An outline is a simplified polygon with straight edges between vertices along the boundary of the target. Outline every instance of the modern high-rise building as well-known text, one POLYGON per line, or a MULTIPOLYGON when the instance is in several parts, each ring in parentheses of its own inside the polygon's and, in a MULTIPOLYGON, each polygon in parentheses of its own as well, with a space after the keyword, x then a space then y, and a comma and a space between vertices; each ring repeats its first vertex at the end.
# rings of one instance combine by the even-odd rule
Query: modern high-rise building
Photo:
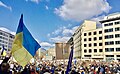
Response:
POLYGON ((11 50, 13 41, 15 37, 13 34, 0 30, 0 47, 1 49, 3 45, 7 50, 11 50))
POLYGON ((90 21, 84 21, 84 23, 77 29, 73 35, 74 49, 74 58, 79 58, 85 60, 95 59, 96 60, 103 60, 107 61, 116 60, 120 60, 120 13, 114 13, 116 14, 111 14, 107 16, 102 20, 100 22, 102 26, 98 28, 96 22, 90 21))

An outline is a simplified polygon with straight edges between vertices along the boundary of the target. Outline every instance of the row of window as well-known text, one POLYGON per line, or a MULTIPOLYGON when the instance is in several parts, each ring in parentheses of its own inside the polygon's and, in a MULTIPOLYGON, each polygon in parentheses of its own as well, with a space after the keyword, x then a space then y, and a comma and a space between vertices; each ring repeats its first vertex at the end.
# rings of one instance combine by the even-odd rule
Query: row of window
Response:
MULTIPOLYGON (((105 29, 104 31, 105 33, 109 32, 113 32, 113 28, 109 28, 111 29, 105 29)), ((120 27, 116 27, 115 30, 116 31, 120 31, 120 27)), ((91 33, 90 31, 88 34, 89 36, 93 34, 91 33)), ((94 35, 98 34, 96 33, 98 32, 93 32, 94 35)), ((99 34, 102 34, 102 31, 99 31, 99 34)), ((87 33, 84 33, 84 36, 87 36, 87 33)))
POLYGON ((0 43, 3 43, 7 44, 8 42, 1 40, 0 39, 0 43))
MULTIPOLYGON (((114 50, 114 48, 105 48, 105 52, 113 52, 114 50)), ((120 51, 120 48, 116 48, 116 51, 120 51)))
MULTIPOLYGON (((110 42, 105 42, 105 45, 113 45, 114 43, 114 41, 108 41, 110 42)), ((120 44, 120 41, 115 41, 115 44, 120 44)))
MULTIPOLYGON (((93 31, 93 35, 96 35, 97 34, 96 30, 94 33, 93 31)), ((92 32, 89 32, 88 34, 89 36, 92 35, 92 32)), ((102 31, 99 31, 99 34, 102 34, 102 31)), ((87 36, 87 33, 84 33, 84 36, 87 36)))
POLYGON ((108 24, 104 24, 104 26, 110 26, 114 24, 112 23, 106 23, 108 24))
MULTIPOLYGON (((89 53, 93 52, 92 51, 92 49, 90 49, 87 51, 87 49, 84 49, 84 53, 90 52, 89 53)), ((99 52, 103 52, 103 50, 101 49, 99 49, 99 52)), ((94 49, 95 54, 97 51, 97 49, 94 49)))
POLYGON ((0 39, 3 39, 8 40, 8 38, 0 36, 0 39))
MULTIPOLYGON (((91 47, 92 45, 92 43, 89 43, 88 46, 91 47)), ((93 46, 97 46, 97 43, 94 43, 93 46)), ((102 43, 99 43, 99 46, 102 46, 102 43)), ((87 47, 87 44, 84 44, 84 47, 87 47)))
MULTIPOLYGON (((114 55, 106 55, 106 57, 114 57, 114 55)), ((120 57, 120 55, 116 55, 116 57, 120 57)))
MULTIPOLYGON (((94 37, 93 40, 96 41, 97 39, 97 37, 94 37)), ((93 38, 88 38, 88 41, 91 41, 92 39, 93 38)), ((102 37, 99 37, 99 40, 102 40, 102 37)), ((84 41, 87 41, 87 38, 84 38, 84 41)))
MULTIPOLYGON (((113 45, 114 43, 114 41, 108 41, 110 42, 105 42, 105 45, 113 45)), ((115 41, 115 44, 120 44, 120 41, 115 41)), ((89 43, 89 47, 93 46, 91 45, 93 44, 89 43)), ((97 46, 97 43, 94 43, 94 46, 97 46)), ((102 46, 102 43, 99 43, 99 46, 102 46)), ((84 44, 84 47, 87 47, 87 44, 84 44)))
MULTIPOLYGON (((114 48, 105 48, 105 52, 114 52, 114 48)), ((87 49, 84 49, 84 53, 90 52, 89 53, 93 52, 92 51, 92 49, 90 49, 87 51, 87 49)), ((120 48, 116 48, 116 51, 119 52, 120 52, 120 48)), ((94 49, 94 53, 98 52, 97 49, 94 49)), ((103 52, 103 50, 101 49, 99 49, 99 52, 103 52)))
POLYGON ((8 37, 8 35, 4 33, 0 32, 0 36, 1 35, 8 37))
MULTIPOLYGON (((108 24, 104 24, 104 26, 112 26, 114 24, 112 23, 106 23, 108 24)), ((120 21, 118 21, 114 23, 115 25, 120 24, 120 21)))
MULTIPOLYGON (((114 35, 106 35, 105 38, 106 39, 114 38, 114 35)), ((120 34, 115 34, 115 38, 116 38, 120 37, 120 34)), ((97 37, 94 37, 93 40, 96 41, 97 39, 97 37)), ((93 39, 89 38, 88 37, 88 41, 91 41, 93 39)), ((102 37, 99 37, 99 40, 102 40, 102 37)), ((87 38, 84 38, 84 41, 87 41, 87 38)))
POLYGON ((104 31, 105 33, 109 32, 113 32, 113 28, 109 28, 111 29, 105 29, 104 31))
MULTIPOLYGON (((106 57, 114 57, 114 55, 106 55, 106 57)), ((84 55, 84 57, 91 57, 91 55, 84 55)), ((116 55, 116 57, 120 57, 120 55, 116 55)))
MULTIPOLYGON (((105 29, 104 31, 105 33, 109 32, 113 32, 113 28, 108 28, 110 29, 105 29)), ((120 31, 120 27, 116 27, 115 30, 116 31, 120 31)))

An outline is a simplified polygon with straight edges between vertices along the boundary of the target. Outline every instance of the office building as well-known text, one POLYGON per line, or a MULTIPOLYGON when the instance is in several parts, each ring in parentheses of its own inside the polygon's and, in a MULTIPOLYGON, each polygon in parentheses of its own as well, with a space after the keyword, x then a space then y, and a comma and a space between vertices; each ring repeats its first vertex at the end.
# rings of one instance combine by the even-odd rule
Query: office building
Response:
POLYGON ((70 50, 70 44, 68 43, 55 43, 56 58, 57 60, 64 59, 68 59, 70 50))
POLYGON ((109 61, 116 60, 120 60, 120 13, 113 13, 115 14, 111 14, 107 16, 102 20, 100 20, 100 22, 102 26, 101 28, 97 28, 96 23, 92 21, 84 21, 84 23, 77 29, 73 35, 74 49, 74 56, 75 58, 79 58, 83 60, 102 60, 109 61))
POLYGON ((82 36, 83 38, 82 34, 84 31, 96 29, 96 22, 90 21, 85 20, 83 24, 80 26, 78 28, 73 35, 74 51, 74 53, 73 57, 76 58, 82 59, 82 46, 83 42, 82 41, 82 36))
POLYGON ((13 34, 6 32, 2 30, 0 30, 0 48, 2 48, 3 44, 5 48, 10 51, 11 50, 13 41, 15 37, 13 34))

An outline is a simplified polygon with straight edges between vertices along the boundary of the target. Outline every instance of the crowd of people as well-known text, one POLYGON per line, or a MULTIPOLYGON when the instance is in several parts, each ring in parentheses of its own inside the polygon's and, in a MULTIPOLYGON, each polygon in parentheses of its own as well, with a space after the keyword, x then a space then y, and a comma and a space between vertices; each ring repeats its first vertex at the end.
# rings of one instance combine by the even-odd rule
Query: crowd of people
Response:
MULTIPOLYGON (((29 63, 24 67, 23 67, 17 63, 12 61, 9 61, 9 58, 5 58, 1 64, 0 67, 0 74, 65 74, 68 62, 69 61, 62 61, 64 60, 60 61, 55 60, 53 61, 37 61, 33 63, 29 63)), ((73 60, 72 66, 70 72, 69 70, 69 74, 120 74, 120 62, 113 62, 115 61, 109 62, 99 61, 95 62, 97 61, 83 61, 79 60, 75 61, 73 60)))

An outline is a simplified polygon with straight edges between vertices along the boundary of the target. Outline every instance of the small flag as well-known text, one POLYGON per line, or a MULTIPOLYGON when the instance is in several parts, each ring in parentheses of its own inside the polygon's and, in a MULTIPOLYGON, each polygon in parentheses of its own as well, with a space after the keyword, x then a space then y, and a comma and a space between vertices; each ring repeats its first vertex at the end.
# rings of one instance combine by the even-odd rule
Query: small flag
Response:
POLYGON ((12 46, 12 50, 11 51, 12 55, 15 59, 20 65, 24 66, 28 63, 29 63, 31 59, 35 56, 37 50, 41 47, 38 43, 32 36, 28 30, 25 26, 23 22, 23 16, 22 14, 19 22, 19 26, 18 26, 16 34, 15 39, 12 46))
POLYGON ((3 44, 2 47, 1 55, 6 56, 6 51, 4 50, 6 50, 3 44))
POLYGON ((72 64, 73 54, 73 50, 72 48, 69 56, 69 59, 67 67, 66 74, 70 74, 69 73, 71 70, 72 64))

